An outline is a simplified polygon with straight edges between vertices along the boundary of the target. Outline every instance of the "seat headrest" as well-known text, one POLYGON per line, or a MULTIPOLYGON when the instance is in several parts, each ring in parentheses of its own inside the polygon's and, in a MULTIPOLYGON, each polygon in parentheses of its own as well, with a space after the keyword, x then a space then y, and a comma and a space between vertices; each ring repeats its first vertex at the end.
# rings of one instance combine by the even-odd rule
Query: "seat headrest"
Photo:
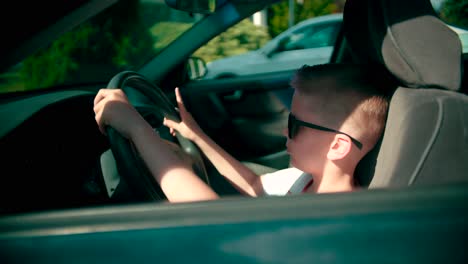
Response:
POLYGON ((346 39, 353 52, 357 55, 361 62, 384 64, 391 73, 402 82, 403 86, 414 88, 436 88, 454 90, 460 90, 462 71, 462 52, 461 43, 458 35, 447 26, 436 14, 429 0, 347 0, 343 11, 343 25, 346 39))

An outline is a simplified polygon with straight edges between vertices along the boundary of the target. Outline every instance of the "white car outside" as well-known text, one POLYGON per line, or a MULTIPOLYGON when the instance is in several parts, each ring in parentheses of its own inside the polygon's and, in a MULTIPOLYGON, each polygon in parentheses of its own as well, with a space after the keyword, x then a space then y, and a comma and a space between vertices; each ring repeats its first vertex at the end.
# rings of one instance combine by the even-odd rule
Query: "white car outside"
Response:
POLYGON ((468 53, 468 30, 467 30, 457 27, 449 25, 449 29, 450 28, 455 32, 456 32, 460 39, 462 46, 462 51, 464 54, 468 53))
MULTIPOLYGON (((242 54, 212 61, 207 64, 205 79, 213 79, 247 75, 297 69, 306 63, 309 65, 315 65, 329 62, 332 55, 333 46, 342 23, 343 15, 339 13, 312 18, 299 23, 280 34, 259 49, 242 54)), ((463 29, 449 25, 449 27, 459 35, 464 53, 468 53, 468 31, 463 29)))
POLYGON ((242 54, 212 61, 207 64, 207 71, 205 79, 221 78, 254 74, 296 69, 302 66, 305 62, 310 65, 320 64, 329 62, 332 54, 333 47, 342 23, 342 14, 339 13, 312 18, 301 22, 283 32, 259 49, 242 54))

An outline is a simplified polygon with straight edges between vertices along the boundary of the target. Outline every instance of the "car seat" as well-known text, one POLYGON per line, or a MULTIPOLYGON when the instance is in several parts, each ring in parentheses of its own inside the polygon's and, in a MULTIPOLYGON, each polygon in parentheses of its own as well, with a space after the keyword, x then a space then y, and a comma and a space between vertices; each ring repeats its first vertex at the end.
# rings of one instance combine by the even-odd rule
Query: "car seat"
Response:
POLYGON ((365 63, 378 63, 385 66, 395 77, 399 83, 391 98, 386 127, 380 143, 365 157, 356 170, 356 176, 361 184, 370 188, 394 188, 418 185, 437 185, 468 180, 468 96, 461 92, 461 84, 463 72, 461 45, 459 38, 435 13, 429 0, 347 0, 345 5, 343 19, 344 38, 354 57, 354 62, 365 63))

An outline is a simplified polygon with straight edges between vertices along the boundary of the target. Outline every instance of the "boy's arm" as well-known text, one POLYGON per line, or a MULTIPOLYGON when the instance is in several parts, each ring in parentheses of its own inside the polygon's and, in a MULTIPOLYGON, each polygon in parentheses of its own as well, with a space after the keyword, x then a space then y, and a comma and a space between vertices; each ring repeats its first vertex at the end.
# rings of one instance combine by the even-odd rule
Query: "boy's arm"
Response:
POLYGON ((176 152, 172 146, 158 136, 151 126, 150 126, 129 102, 127 97, 121 89, 101 89, 95 97, 93 109, 95 113, 95 118, 101 133, 106 134, 106 126, 111 126, 115 129, 123 136, 132 141, 152 174, 157 180, 169 201, 174 202, 180 202, 202 200, 215 199, 219 196, 196 175, 191 168, 191 164, 176 152))
POLYGON ((244 194, 255 197, 264 194, 263 188, 260 176, 256 174, 249 168, 228 153, 204 133, 202 133, 193 140, 199 147, 216 168, 225 178, 229 180, 234 187, 244 194))
POLYGON ((191 140, 200 147, 203 152, 221 174, 230 181, 232 185, 241 192, 250 196, 258 196, 264 193, 260 177, 251 170, 228 153, 217 144, 203 132, 191 115, 186 109, 182 100, 179 89, 177 87, 175 90, 176 97, 182 121, 178 123, 174 121, 166 119, 164 121, 164 125, 168 126, 174 135, 176 129, 183 136, 191 140))
POLYGON ((194 173, 189 163, 182 157, 167 143, 162 140, 146 122, 144 126, 137 129, 135 133, 130 137, 152 174, 160 185, 166 196, 170 202, 182 202, 217 199, 218 195, 194 173))

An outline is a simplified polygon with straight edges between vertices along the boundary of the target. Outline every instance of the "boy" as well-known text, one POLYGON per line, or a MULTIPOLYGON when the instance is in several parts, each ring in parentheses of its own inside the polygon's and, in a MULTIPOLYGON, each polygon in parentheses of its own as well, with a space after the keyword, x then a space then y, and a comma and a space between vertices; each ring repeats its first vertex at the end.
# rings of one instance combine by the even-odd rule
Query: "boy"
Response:
MULTIPOLYGON (((386 77, 380 68, 341 64, 326 64, 314 66, 305 66, 298 70, 290 83, 295 90, 293 97, 287 132, 288 140, 286 144, 293 168, 286 169, 275 173, 259 176, 226 152, 203 132, 185 108, 178 89, 176 89, 176 96, 182 120, 180 123, 165 119, 164 124, 170 128, 173 134, 176 130, 197 144, 221 174, 225 177, 242 193, 251 196, 268 194, 267 187, 271 182, 279 182, 288 186, 285 193, 298 192, 307 192, 316 193, 350 191, 355 190, 354 171, 358 163, 374 146, 382 134, 386 118, 388 103, 386 97, 377 84, 381 77, 386 77), (294 182, 293 187, 288 187, 294 182)), ((126 97, 121 90, 113 90, 102 89, 95 98, 96 120, 102 132, 105 125, 110 125, 133 142, 168 198, 172 202, 215 199, 219 196, 193 173, 189 165, 168 147, 128 102, 126 97)))

